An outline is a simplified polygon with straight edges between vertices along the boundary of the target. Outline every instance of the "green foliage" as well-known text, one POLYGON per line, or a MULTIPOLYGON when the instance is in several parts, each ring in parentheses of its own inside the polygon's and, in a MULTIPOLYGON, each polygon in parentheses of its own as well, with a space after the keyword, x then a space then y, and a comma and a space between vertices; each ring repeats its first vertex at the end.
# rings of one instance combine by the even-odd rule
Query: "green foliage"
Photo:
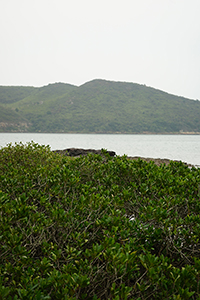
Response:
POLYGON ((1 105, 0 106, 0 132, 6 132, 15 131, 19 132, 23 131, 27 131, 28 123, 28 121, 22 116, 18 113, 18 110, 14 110, 10 108, 5 107, 1 105))
POLYGON ((49 147, 41 146, 32 142, 25 145, 20 143, 0 149, 0 299, 97 299, 200 299, 200 240, 200 197, 199 193, 200 179, 200 169, 190 168, 180 162, 172 162, 167 166, 163 164, 159 167, 152 162, 148 163, 140 159, 136 161, 128 160, 125 156, 112 158, 103 151, 101 155, 90 155, 74 159, 51 152, 49 147))
POLYGON ((74 89, 74 86, 67 84, 59 83, 55 83, 40 88, 28 87, 8 87, 0 86, 0 101, 1 105, 5 105, 0 109, 0 122, 5 123, 0 126, 0 131, 4 132, 29 131, 39 131, 43 130, 43 129, 38 121, 38 115, 43 114, 45 115, 40 119, 44 120, 46 114, 52 114, 48 109, 48 105, 50 105, 52 101, 56 101, 58 97, 74 89), (31 127, 30 121, 34 123, 36 127, 39 125, 39 129, 31 127), (26 125, 22 124, 22 123, 26 122, 26 125))
POLYGON ((32 87, 16 86, 0 86, 0 103, 5 103, 5 104, 17 102, 23 99, 31 94, 35 92, 36 88, 32 87))
MULTIPOLYGON (((158 133, 179 133, 180 131, 187 132, 200 132, 200 101, 191 100, 176 96, 142 85, 132 83, 120 82, 114 82, 102 80, 94 80, 78 87, 67 84, 60 83, 52 84, 39 88, 18 87, 19 90, 13 87, 0 87, 0 102, 6 109, 11 108, 19 113, 19 115, 29 121, 26 131, 37 132, 77 132, 88 133, 92 132, 103 133, 111 133, 115 132, 128 133, 141 133, 145 132, 158 133)), ((0 120, 5 122, 4 118, 0 113, 0 120)))

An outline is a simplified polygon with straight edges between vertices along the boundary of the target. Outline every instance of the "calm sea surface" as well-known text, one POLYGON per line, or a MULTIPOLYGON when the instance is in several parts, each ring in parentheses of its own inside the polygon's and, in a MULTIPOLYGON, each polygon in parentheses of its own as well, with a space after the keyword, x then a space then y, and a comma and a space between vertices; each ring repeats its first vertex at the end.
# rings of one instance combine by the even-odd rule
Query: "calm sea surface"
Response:
POLYGON ((28 133, 0 133, 0 147, 4 147, 9 143, 13 143, 22 141, 24 143, 32 141, 44 145, 49 145, 52 150, 60 149, 64 149, 72 147, 76 148, 95 149, 99 149, 104 148, 108 150, 115 151, 117 155, 137 156, 155 158, 167 158, 173 160, 180 160, 195 165, 200 166, 200 135, 133 135, 111 134, 72 134, 28 133))

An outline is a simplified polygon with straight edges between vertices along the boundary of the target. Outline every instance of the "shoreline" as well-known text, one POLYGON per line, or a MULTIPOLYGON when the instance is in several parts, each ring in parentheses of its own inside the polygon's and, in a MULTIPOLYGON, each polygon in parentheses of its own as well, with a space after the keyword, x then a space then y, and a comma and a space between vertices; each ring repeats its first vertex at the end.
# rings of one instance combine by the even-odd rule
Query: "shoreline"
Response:
POLYGON ((139 159, 143 160, 147 162, 153 161, 157 166, 160 166, 161 164, 170 165, 168 164, 172 161, 177 162, 181 162, 187 166, 191 168, 193 167, 197 167, 199 168, 200 166, 196 165, 198 166, 193 165, 189 163, 183 162, 180 160, 172 160, 165 158, 161 159, 163 158, 154 158, 142 157, 137 156, 133 157, 126 157, 131 160, 135 160, 139 159))
MULTIPOLYGON (((103 152, 99 149, 100 150, 92 149, 73 148, 66 148, 68 149, 60 150, 53 150, 54 153, 58 153, 58 154, 67 156, 72 157, 78 157, 87 155, 89 153, 97 154, 101 155, 102 153, 103 152)), ((135 156, 127 156, 127 159, 132 160, 136 160, 140 159, 147 162, 153 161, 157 166, 160 166, 162 164, 169 165, 171 161, 175 161, 180 162, 180 161, 184 164, 190 168, 195 167, 199 168, 200 166, 200 165, 193 165, 189 163, 183 162, 180 160, 172 160, 165 158, 154 158, 135 156)), ((116 156, 116 152, 114 151, 110 151, 106 150, 106 154, 107 152, 111 157, 115 157, 116 156)))
MULTIPOLYGON (((112 132, 113 131, 109 132, 86 132, 72 131, 66 132, 60 131, 56 132, 36 131, 18 131, 12 130, 14 131, 0 131, 0 133, 6 133, 4 134, 13 133, 18 133, 37 134, 98 134, 96 135, 102 134, 106 134, 111 135, 109 134, 118 135, 118 134, 125 135, 200 135, 200 132, 193 132, 195 131, 187 132, 182 131, 176 132, 150 132, 146 131, 140 132, 118 132, 120 131, 112 132)), ((1 122, 0 124, 0 129, 1 127, 1 122)))

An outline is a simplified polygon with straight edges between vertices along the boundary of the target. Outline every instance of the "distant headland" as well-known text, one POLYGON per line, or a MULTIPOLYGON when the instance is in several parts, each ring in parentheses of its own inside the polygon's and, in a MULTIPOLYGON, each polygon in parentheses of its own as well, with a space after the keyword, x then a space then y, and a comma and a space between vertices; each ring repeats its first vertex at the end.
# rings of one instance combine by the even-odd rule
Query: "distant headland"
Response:
POLYGON ((116 82, 96 79, 79 86, 63 83, 54 83, 40 88, 20 86, 0 86, 0 132, 31 132, 54 133, 96 133, 147 134, 200 134, 200 101, 186 98, 169 94, 160 90, 140 84, 127 82, 116 82))

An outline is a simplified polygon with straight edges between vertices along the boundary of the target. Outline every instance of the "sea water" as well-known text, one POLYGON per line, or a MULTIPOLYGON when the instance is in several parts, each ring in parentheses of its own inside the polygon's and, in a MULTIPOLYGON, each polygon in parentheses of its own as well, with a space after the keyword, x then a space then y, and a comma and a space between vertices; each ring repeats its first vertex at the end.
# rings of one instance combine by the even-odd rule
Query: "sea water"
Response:
POLYGON ((195 165, 200 166, 200 135, 152 135, 142 134, 144 135, 136 134, 135 135, 129 134, 72 134, 40 133, 0 133, 0 147, 4 147, 9 143, 21 142, 26 143, 32 141, 44 145, 50 145, 51 150, 71 148, 97 149, 101 149, 103 148, 111 151, 115 151, 117 155, 137 156, 155 158, 166 158, 172 160, 180 160, 195 165))

